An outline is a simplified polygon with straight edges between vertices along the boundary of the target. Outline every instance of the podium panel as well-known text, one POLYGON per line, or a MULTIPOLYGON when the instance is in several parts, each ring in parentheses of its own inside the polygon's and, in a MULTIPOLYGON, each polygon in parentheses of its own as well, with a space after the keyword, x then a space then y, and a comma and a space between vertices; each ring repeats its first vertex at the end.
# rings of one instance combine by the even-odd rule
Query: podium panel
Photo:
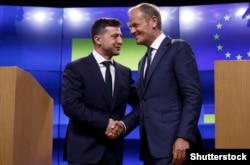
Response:
POLYGON ((214 70, 215 76, 215 148, 232 148, 241 149, 250 148, 250 130, 249 132, 250 124, 250 65, 250 61, 216 61, 214 70))
POLYGON ((53 131, 53 111, 54 101, 47 93, 39 83, 35 80, 31 74, 17 67, 0 67, 0 117, 0 165, 52 165, 52 153, 53 131))

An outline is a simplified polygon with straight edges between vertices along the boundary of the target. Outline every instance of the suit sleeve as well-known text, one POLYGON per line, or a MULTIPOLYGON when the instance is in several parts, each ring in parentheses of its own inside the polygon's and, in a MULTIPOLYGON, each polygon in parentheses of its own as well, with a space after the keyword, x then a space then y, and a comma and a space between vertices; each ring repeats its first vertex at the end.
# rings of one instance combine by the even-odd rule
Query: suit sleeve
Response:
MULTIPOLYGON (((126 136, 134 129, 139 125, 139 99, 135 82, 132 78, 132 76, 130 73, 130 91, 128 103, 132 106, 132 109, 122 120, 126 127, 126 131, 125 136, 126 136)), ((130 72, 131 74, 131 71, 130 72)))
POLYGON ((177 40, 177 42, 173 43, 176 50, 175 63, 175 74, 178 81, 182 95, 183 101, 183 106, 181 118, 179 126, 177 133, 177 137, 181 137, 191 141, 195 142, 197 130, 197 127, 201 109, 202 101, 201 85, 200 80, 198 69, 196 61, 195 56, 191 48, 186 42, 177 40))

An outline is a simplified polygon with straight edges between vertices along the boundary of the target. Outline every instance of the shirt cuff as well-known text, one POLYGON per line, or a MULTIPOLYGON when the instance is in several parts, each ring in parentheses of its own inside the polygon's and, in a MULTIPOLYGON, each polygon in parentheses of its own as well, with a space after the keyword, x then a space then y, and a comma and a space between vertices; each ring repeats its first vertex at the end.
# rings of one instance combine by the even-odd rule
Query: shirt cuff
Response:
POLYGON ((124 122, 120 120, 119 122, 123 125, 124 128, 123 133, 126 133, 127 129, 125 123, 124 122))

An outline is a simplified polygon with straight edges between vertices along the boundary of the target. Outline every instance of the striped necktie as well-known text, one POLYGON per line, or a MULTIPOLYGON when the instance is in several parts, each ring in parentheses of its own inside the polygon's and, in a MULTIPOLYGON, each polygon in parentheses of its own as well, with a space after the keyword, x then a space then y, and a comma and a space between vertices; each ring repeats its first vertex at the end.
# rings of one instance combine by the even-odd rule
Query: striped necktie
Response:
POLYGON ((145 80, 148 72, 148 70, 150 66, 151 62, 152 52, 153 48, 149 47, 147 51, 146 58, 147 60, 146 61, 147 65, 145 69, 146 69, 145 72, 144 76, 144 80, 145 80))

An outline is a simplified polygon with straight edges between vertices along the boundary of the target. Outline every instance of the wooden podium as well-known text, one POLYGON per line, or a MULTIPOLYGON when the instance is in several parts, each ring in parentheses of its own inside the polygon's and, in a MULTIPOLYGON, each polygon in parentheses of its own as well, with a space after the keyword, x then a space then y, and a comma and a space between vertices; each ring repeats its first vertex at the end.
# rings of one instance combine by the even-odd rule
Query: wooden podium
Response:
POLYGON ((46 92, 40 84, 35 80, 31 74, 17 67, 0 67, 0 165, 52 165, 52 152, 53 130, 53 100, 46 92))
POLYGON ((216 61, 215 64, 214 75, 215 73, 215 148, 219 149, 221 148, 230 149, 228 148, 237 149, 249 149, 250 147, 250 90, 250 61, 216 61))

